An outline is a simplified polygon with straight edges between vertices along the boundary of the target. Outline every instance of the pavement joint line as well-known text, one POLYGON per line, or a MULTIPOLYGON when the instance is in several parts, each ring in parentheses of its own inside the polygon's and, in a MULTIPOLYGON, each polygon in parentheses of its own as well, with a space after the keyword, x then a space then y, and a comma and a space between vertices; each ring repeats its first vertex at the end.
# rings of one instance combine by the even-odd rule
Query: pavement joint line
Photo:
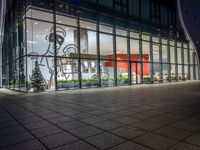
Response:
MULTIPOLYGON (((31 112, 33 113, 37 115, 39 117, 45 120, 59 128, 65 131, 66 132, 67 132, 77 137, 81 140, 98 149, 99 149, 99 148, 91 144, 85 140, 75 135, 68 131, 63 129, 55 124, 54 124, 50 122, 44 118, 43 118, 39 115, 36 114, 37 113, 31 112)), ((116 136, 116 135, 111 132, 109 132, 110 130, 108 131, 103 129, 87 123, 77 119, 73 119, 75 120, 83 123, 88 125, 99 129, 104 131, 105 133, 109 133, 115 136, 116 136)), ((117 135, 119 137, 124 139, 127 140, 123 142, 127 142, 128 141, 133 142, 132 139, 128 139, 124 137, 117 135)), ((136 144, 138 144, 145 147, 149 148, 153 149, 152 148, 145 145, 143 145, 139 143, 136 144)), ((101 133, 91 136, 92 137, 102 134, 103 133, 101 133)), ((127 125, 123 125, 121 126, 114 129, 117 129, 119 128, 122 127, 127 125)), ((44 107, 50 110, 52 110, 47 107, 44 107)), ((113 146, 109 148, 109 149, 115 146, 118 146, 116 145, 113 146)), ((32 112, 31 111, 27 109, 28 111, 32 112)), ((12 100, 10 101, 14 103, 12 100)), ((19 106, 23 108, 23 107, 19 105, 19 106)), ((58 112, 54 111, 57 113, 60 113, 58 112)), ((122 144, 121 142, 119 145, 122 144)), ((134 142, 136 143, 135 140, 134 142)), ((26 101, 25 99, 24 101, 26 101)), ((16 105, 18 105, 17 103, 16 105)), ((63 115, 65 115, 64 113, 63 115)), ((69 117, 68 115, 67 117, 69 117)), ((114 130, 113 128, 112 130, 114 130)), ((89 138, 88 136, 87 138, 89 138)))
MULTIPOLYGON (((10 99, 15 95, 9 95, 11 97, 9 100, 12 104, 17 106, 23 108, 23 110, 26 110, 38 116, 44 120, 47 120, 49 123, 48 119, 46 119, 42 117, 37 112, 33 112, 30 110, 24 107, 25 106, 20 104, 22 104, 22 102, 30 103, 37 106, 37 105, 41 107, 42 108, 47 108, 45 109, 50 110, 54 113, 58 113, 71 118, 70 115, 66 115, 61 112, 57 112, 56 110, 49 106, 50 105, 45 106, 45 104, 53 104, 56 106, 56 103, 50 100, 46 100, 44 104, 42 103, 37 103, 38 101, 34 103, 34 101, 26 100, 23 98, 27 98, 26 97, 22 98, 23 100, 24 101, 20 101, 14 102, 10 99)), ((172 113, 173 115, 173 111, 175 114, 177 110, 194 110, 194 109, 186 107, 187 106, 176 106, 180 103, 175 103, 168 105, 171 106, 179 108, 180 109, 173 109, 169 112, 166 112, 153 117, 152 118, 155 118, 164 115, 172 113)), ((156 129, 157 130, 166 126, 169 126, 170 128, 170 125, 176 122, 191 118, 191 117, 196 115, 196 114, 200 112, 195 110, 196 112, 193 113, 195 114, 187 115, 181 115, 186 117, 179 120, 177 120, 171 123, 171 122, 161 127, 156 129)), ((182 142, 187 143, 191 145, 198 146, 187 142, 184 142, 185 139, 189 137, 194 135, 194 134, 199 133, 199 130, 194 132, 190 131, 193 134, 183 139, 178 141, 178 143, 182 142)), ((152 131, 146 133, 150 133, 151 132, 158 135, 172 139, 176 140, 176 141, 178 140, 173 138, 166 136, 164 136, 158 133, 153 132, 156 130, 152 130, 152 131)), ((156 107, 153 107, 152 108, 151 110, 147 109, 145 112, 151 111, 152 110, 156 110, 156 107)), ((71 102, 67 101, 61 100, 64 104, 64 102, 67 104, 71 102)), ((177 128, 179 127, 173 127, 184 131, 188 131, 188 130, 177 128)), ((167 105, 164 104, 162 107, 157 107, 158 108, 163 108, 167 106, 167 105)), ((144 119, 143 120, 153 122, 149 120, 150 119, 152 119, 148 117, 148 119, 144 119)), ((149 103, 148 102, 147 106, 154 106, 154 102, 153 105, 152 105, 149 103)), ((75 120, 81 122, 81 120, 71 117, 75 120)), ((84 124, 88 124, 89 126, 93 126, 93 125, 83 122, 84 124)), ((114 102, 112 102, 108 108, 111 107, 114 102)), ((101 103, 97 103, 96 105, 98 106, 102 104, 101 103)), ((84 102, 82 106, 86 106, 85 101, 84 102)), ((93 116, 97 116, 99 115, 93 114, 91 115, 93 116)), ((110 133, 111 130, 107 131, 106 129, 106 132, 110 133)), ((87 113, 84 110, 83 112, 79 112, 82 113, 87 113)), ((75 105, 78 103, 76 102, 75 103, 71 103, 75 105)), ((123 142, 130 141, 131 140, 127 140, 123 142)), ((175 146, 177 143, 175 145, 169 146, 171 147, 175 146)), ((126 102, 122 104, 126 104, 128 102, 126 102)), ((111 113, 115 113, 117 111, 115 111, 111 113)), ((112 122, 112 119, 108 119, 106 120, 111 120, 112 122)), ((121 137, 122 136, 116 135, 119 137, 121 137)), ((123 137, 122 137, 123 139, 127 139, 123 137)), ((17 95, 17 96, 21 98, 20 96, 17 95)), ((62 94, 66 94, 68 93, 64 93, 62 94)), ((118 127, 115 129, 119 128, 121 127, 118 127)), ((145 145, 139 144, 143 146, 145 145)), ((102 109, 98 109, 101 110, 102 112, 102 109)), ((127 125, 130 126, 131 124, 127 125)), ((97 128, 96 126, 93 127, 97 128)), ((7 95, 5 95, 5 96, 9 96, 7 95)), ((94 105, 95 103, 96 101, 95 100, 94 105)), ((102 105, 103 106, 107 104, 102 105)), ((59 106, 59 105, 57 106, 58 108, 59 106)), ((143 119, 139 119, 140 120, 142 120, 143 119)), ((156 124, 160 124, 158 123, 156 123, 156 124)), ((100 128, 99 128, 99 129, 103 130, 100 128)), ((123 143, 118 144, 119 145, 123 143)), ((52 124, 51 121, 50 123, 52 124)), ((196 123, 191 123, 194 124, 196 123)), ((98 134, 94 135, 95 136, 98 134)), ((134 142, 136 143, 135 140, 134 142)), ((74 94, 76 94, 75 92, 74 94)), ((1 106, 1 102, 0 104, 1 106)), ((144 104, 146 105, 146 103, 144 104)), ((91 108, 93 108, 92 106, 91 108)), ((54 123, 53 125, 55 125, 54 123)), ((115 135, 114 133, 113 135, 115 135)), ((139 135, 138 137, 140 137, 139 135)), ((72 108, 73 110, 73 107, 72 108)), ((95 108, 96 110, 96 107, 95 108)))

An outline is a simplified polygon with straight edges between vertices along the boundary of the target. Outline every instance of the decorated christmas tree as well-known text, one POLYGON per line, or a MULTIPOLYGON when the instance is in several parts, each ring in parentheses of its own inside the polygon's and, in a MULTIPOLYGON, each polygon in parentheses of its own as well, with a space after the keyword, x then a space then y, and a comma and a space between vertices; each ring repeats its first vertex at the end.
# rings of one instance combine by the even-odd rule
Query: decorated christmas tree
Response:
POLYGON ((32 76, 30 78, 31 83, 31 87, 33 91, 43 91, 45 86, 45 81, 43 76, 40 70, 40 69, 37 59, 35 62, 35 67, 33 71, 32 69, 32 76))

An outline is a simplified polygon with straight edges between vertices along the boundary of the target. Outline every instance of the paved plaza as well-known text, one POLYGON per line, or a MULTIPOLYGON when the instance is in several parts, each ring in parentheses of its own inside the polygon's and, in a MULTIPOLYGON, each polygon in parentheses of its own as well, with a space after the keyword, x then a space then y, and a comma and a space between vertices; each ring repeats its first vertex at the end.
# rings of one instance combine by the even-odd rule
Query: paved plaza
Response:
POLYGON ((200 150, 200 81, 181 82, 168 84, 146 85, 139 85, 122 87, 102 88, 77 90, 53 92, 35 93, 20 93, 11 91, 4 89, 0 89, 0 149, 3 150, 91 150, 200 150))

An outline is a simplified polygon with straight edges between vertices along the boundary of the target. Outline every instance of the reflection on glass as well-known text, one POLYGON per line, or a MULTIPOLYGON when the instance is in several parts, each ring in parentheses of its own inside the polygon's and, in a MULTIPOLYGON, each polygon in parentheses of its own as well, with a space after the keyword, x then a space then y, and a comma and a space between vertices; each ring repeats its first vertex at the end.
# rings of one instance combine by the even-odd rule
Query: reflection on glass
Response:
POLYGON ((105 60, 110 59, 114 59, 113 48, 113 37, 112 35, 104 34, 100 34, 100 58, 103 59, 107 59, 105 60))
POLYGON ((143 54, 142 59, 143 62, 149 62, 150 58, 150 46, 149 42, 144 42, 143 40, 142 45, 142 50, 143 54))
POLYGON ((125 61, 117 61, 117 85, 121 86, 124 85, 128 85, 128 80, 129 82, 128 75, 128 63, 125 61))
POLYGON ((128 60, 127 49, 127 39, 125 38, 120 37, 116 37, 116 49, 117 47, 116 52, 116 56, 117 58, 115 59, 120 60, 128 60))
POLYGON ((102 87, 113 86, 114 86, 114 61, 100 61, 100 69, 101 85, 102 87))
POLYGON ((82 60, 81 63, 81 78, 82 86, 83 88, 98 87, 99 85, 99 80, 98 69, 97 69, 98 67, 97 60, 82 60))
POLYGON ((57 83, 58 89, 75 89, 79 88, 79 82, 78 77, 79 69, 78 60, 74 59, 66 60, 66 58, 65 58, 59 57, 61 58, 57 58, 57 79, 58 85, 57 83))

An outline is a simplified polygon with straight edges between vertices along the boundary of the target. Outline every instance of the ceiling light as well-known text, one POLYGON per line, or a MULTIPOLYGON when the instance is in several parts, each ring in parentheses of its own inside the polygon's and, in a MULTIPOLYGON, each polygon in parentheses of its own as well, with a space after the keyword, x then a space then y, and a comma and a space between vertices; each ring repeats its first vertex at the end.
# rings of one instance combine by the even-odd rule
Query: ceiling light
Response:
POLYGON ((58 22, 59 23, 61 23, 60 19, 58 22))
POLYGON ((38 25, 38 22, 35 22, 35 25, 38 25))

